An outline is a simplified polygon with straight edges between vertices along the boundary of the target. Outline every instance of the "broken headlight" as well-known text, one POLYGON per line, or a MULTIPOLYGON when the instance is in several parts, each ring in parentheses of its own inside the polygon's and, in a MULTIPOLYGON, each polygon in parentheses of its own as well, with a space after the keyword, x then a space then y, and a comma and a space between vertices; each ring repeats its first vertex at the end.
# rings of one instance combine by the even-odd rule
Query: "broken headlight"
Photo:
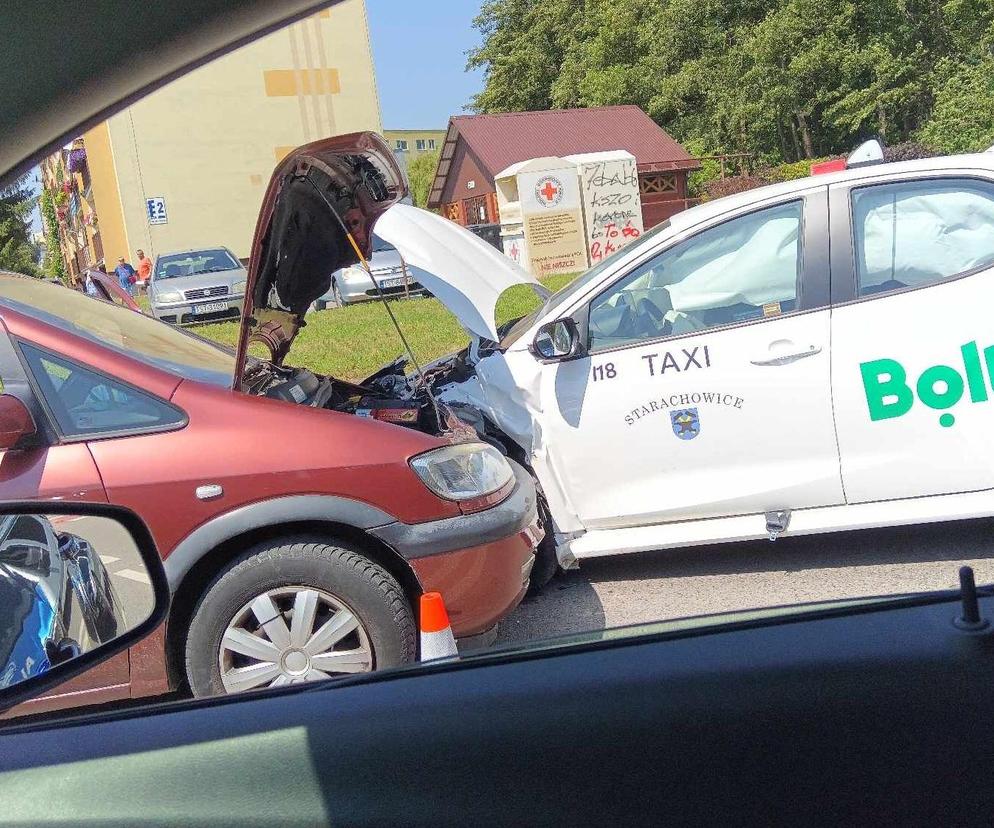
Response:
POLYGON ((413 458, 410 462, 411 467, 428 488, 441 497, 452 500, 466 500, 481 497, 497 490, 506 485, 513 477, 513 470, 503 455, 495 448, 483 443, 462 443, 436 449, 413 458))

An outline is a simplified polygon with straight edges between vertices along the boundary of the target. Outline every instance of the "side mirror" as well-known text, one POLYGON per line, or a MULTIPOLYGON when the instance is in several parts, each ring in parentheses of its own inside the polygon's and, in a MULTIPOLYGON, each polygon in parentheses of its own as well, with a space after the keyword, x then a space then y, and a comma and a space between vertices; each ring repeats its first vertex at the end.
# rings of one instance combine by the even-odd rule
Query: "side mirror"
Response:
POLYGON ((21 439, 36 434, 36 428, 30 413, 22 401, 10 394, 0 394, 0 450, 7 450, 13 448, 21 439))
POLYGON ((98 663, 142 640, 162 623, 169 605, 169 591, 165 573, 152 537, 141 519, 126 509, 99 504, 39 502, 0 503, 0 711, 8 709, 94 667, 98 663))
POLYGON ((568 317, 547 323, 540 327, 535 336, 532 347, 534 354, 544 361, 564 361, 584 354, 584 348, 577 324, 572 318, 568 317))

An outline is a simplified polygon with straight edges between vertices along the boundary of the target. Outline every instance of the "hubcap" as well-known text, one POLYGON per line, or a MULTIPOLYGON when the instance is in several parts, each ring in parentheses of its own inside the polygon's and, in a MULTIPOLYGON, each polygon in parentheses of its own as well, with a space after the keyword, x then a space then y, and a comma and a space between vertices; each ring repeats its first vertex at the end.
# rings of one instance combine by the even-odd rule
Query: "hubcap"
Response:
POLYGON ((291 586, 266 591, 248 602, 235 614, 225 631, 219 651, 220 672, 226 692, 231 693, 262 687, 275 687, 317 680, 336 675, 371 671, 374 663, 372 648, 366 631, 356 616, 343 602, 327 592, 303 586, 291 586))

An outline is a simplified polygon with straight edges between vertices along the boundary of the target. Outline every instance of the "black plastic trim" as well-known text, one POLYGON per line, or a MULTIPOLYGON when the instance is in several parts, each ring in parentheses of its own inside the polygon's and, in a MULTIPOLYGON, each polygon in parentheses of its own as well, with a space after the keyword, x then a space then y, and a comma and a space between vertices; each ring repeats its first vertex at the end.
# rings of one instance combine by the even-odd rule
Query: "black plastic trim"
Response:
POLYGON ((192 567, 208 553, 222 543, 245 532, 270 526, 301 521, 324 521, 344 524, 362 530, 395 522, 395 517, 369 504, 342 497, 327 495, 290 495, 248 504, 223 514, 198 527, 181 540, 165 560, 164 568, 171 589, 175 590, 192 567))

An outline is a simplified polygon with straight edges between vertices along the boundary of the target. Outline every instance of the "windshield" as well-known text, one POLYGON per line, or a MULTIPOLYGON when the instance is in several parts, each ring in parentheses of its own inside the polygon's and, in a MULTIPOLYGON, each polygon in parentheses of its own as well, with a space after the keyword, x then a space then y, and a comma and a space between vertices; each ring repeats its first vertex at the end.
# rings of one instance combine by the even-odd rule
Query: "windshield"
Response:
POLYGON ((622 256, 629 254, 638 247, 642 246, 671 227, 669 221, 664 221, 641 236, 635 244, 620 248, 586 271, 558 291, 552 294, 535 310, 518 320, 501 338, 500 347, 506 349, 516 342, 534 323, 541 316, 554 313, 555 308, 567 305, 574 296, 581 294, 590 284, 595 283, 602 273, 611 269, 622 256))
POLYGON ((239 269, 243 266, 230 252, 222 248, 215 248, 160 256, 157 262, 154 278, 157 280, 239 269))
POLYGON ((29 278, 0 277, 0 302, 10 307, 68 332, 78 335, 130 357, 187 379, 230 387, 234 369, 234 356, 231 351, 200 337, 121 306, 90 297, 78 292, 29 278))

